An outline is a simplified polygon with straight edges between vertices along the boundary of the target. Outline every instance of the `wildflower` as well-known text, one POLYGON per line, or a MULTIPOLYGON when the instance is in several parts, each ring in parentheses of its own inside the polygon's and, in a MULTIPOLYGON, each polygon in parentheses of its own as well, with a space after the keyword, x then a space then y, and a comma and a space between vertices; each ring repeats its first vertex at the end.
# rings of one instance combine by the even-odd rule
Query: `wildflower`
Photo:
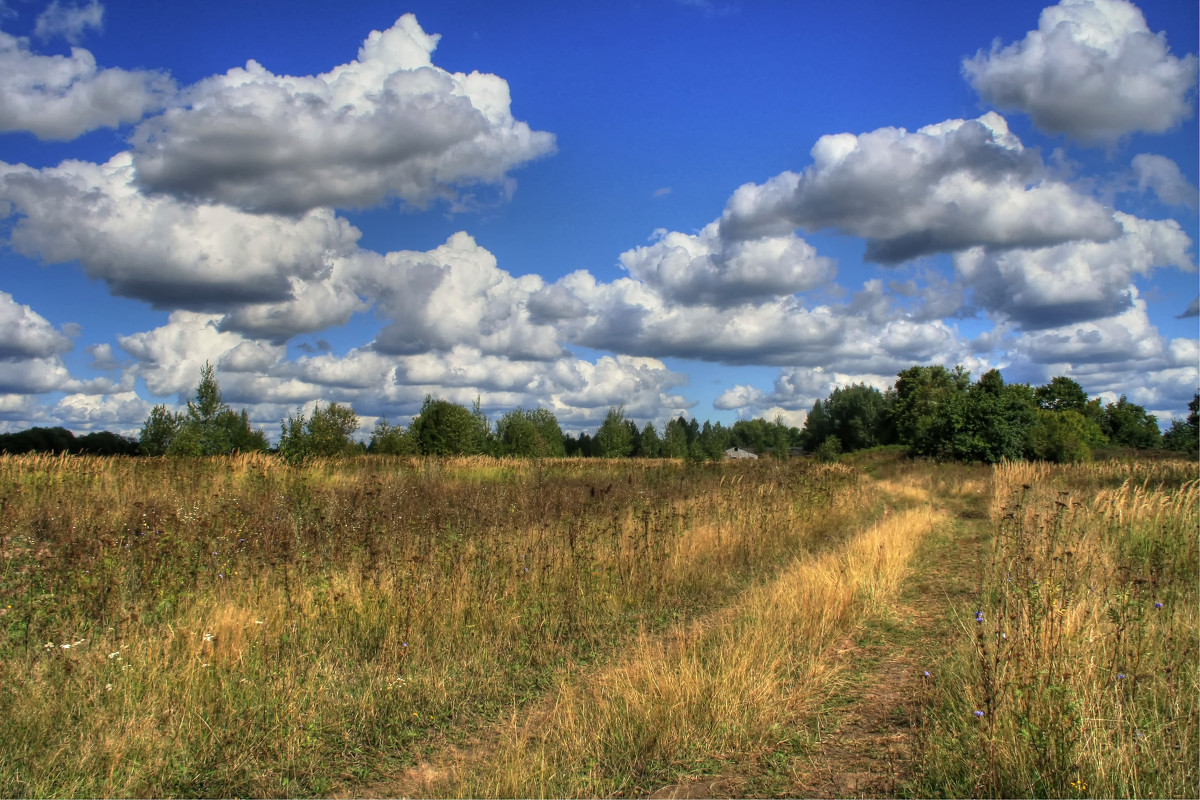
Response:
POLYGON ((923 676, 927 679, 931 677, 930 672, 928 671, 924 671, 923 676))
POLYGON ((111 683, 107 683, 105 689, 106 687, 106 691, 111 691, 112 689, 112 685, 111 683))
POLYGON ((68 643, 65 643, 59 646, 65 650, 70 649, 72 645, 68 643))
POLYGON ((119 658, 120 657, 120 653, 119 651, 108 654, 108 657, 110 660, 115 658, 119 658))
POLYGON ((208 642, 212 642, 214 637, 212 633, 205 633, 203 636, 203 641, 208 642))
POLYGON ((1088 786, 1086 782, 1080 779, 1075 779, 1070 785, 1078 791, 1082 792, 1086 791, 1088 786))
POLYGON ((1117 679, 1119 680, 1123 680, 1127 677, 1125 673, 1118 673, 1117 675, 1117 679))
POLYGON ((1163 608, 1163 604, 1160 602, 1156 602, 1155 601, 1154 606, 1155 609, 1159 609, 1163 608))
POLYGON ((978 623, 984 623, 984 617, 982 612, 977 610, 975 616, 975 621, 978 623))

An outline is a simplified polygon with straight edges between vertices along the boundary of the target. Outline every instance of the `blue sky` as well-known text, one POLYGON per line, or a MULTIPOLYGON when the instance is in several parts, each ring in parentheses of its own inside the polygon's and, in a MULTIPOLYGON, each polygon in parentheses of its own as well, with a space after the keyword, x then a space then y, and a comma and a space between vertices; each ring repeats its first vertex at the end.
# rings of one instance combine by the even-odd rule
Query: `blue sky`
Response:
POLYGON ((1165 419, 1182 413, 1200 381, 1197 323, 1197 7, 1191 3, 1077 0, 1060 3, 850 2, 373 3, 274 2, 202 4, 0 0, 0 429, 47 425, 135 432, 154 403, 176 404, 193 390, 203 362, 215 363, 227 399, 276 436, 281 417, 320 400, 351 403, 368 424, 379 414, 406 423, 427 393, 500 413, 518 406, 551 408, 567 430, 591 429, 618 402, 639 422, 687 414, 713 421, 780 414, 793 425, 836 386, 861 380, 883 388, 907 365, 955 362, 1037 384, 1065 374, 1110 401, 1123 393, 1165 419))

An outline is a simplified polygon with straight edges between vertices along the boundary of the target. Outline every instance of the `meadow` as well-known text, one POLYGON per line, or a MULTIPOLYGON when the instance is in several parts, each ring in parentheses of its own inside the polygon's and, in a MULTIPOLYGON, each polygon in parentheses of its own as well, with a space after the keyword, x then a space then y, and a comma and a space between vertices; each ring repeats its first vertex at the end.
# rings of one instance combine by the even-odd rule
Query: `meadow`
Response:
POLYGON ((937 611, 893 644, 922 652, 935 670, 903 670, 904 713, 893 715, 906 743, 889 794, 1003 796, 1197 795, 1197 489, 1194 463, 1109 461, 1085 466, 941 467, 882 452, 828 465, 804 460, 694 465, 672 460, 355 458, 289 465, 265 455, 205 459, 0 456, 0 707, 0 794, 7 796, 644 796, 663 791, 768 795, 809 793, 829 729, 879 676, 876 664, 855 657, 869 632, 893 630, 899 610, 914 602, 937 611), (956 569, 965 592, 912 596, 932 570, 956 569))

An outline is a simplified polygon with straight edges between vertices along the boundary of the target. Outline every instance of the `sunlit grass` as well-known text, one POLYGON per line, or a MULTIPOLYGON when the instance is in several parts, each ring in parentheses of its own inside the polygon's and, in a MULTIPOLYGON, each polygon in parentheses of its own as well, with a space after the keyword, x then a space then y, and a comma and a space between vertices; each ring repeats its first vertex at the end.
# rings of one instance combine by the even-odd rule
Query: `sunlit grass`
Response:
POLYGON ((537 700, 563 670, 618 658, 626 642, 711 611, 797 554, 839 539, 824 512, 850 491, 852 507, 870 508, 851 469, 765 462, 751 467, 652 462, 371 459, 309 463, 293 468, 262 456, 207 460, 140 460, 27 457, 0 457, 0 603, 6 635, 0 642, 0 692, 9 711, 0 736, 0 795, 321 795, 386 774, 537 700))
POLYGON ((1198 498, 1195 465, 1184 462, 1102 463, 1083 466, 1001 465, 995 469, 992 496, 993 548, 980 566, 980 593, 977 608, 959 609, 962 637, 957 656, 940 670, 926 730, 925 776, 917 791, 972 796, 1155 796, 1196 797, 1200 743, 1197 569, 1198 498))

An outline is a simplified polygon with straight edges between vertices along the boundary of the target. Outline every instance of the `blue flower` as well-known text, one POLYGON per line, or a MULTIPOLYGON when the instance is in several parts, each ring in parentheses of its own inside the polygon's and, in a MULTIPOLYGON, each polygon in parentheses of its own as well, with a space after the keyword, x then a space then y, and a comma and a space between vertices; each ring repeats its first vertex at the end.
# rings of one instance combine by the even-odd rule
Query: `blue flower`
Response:
POLYGON ((982 718, 985 714, 985 712, 981 710, 975 710, 973 713, 976 718, 982 718))
POLYGON ((1155 602, 1154 604, 1154 608, 1159 609, 1163 608, 1163 604, 1160 602, 1155 602))

